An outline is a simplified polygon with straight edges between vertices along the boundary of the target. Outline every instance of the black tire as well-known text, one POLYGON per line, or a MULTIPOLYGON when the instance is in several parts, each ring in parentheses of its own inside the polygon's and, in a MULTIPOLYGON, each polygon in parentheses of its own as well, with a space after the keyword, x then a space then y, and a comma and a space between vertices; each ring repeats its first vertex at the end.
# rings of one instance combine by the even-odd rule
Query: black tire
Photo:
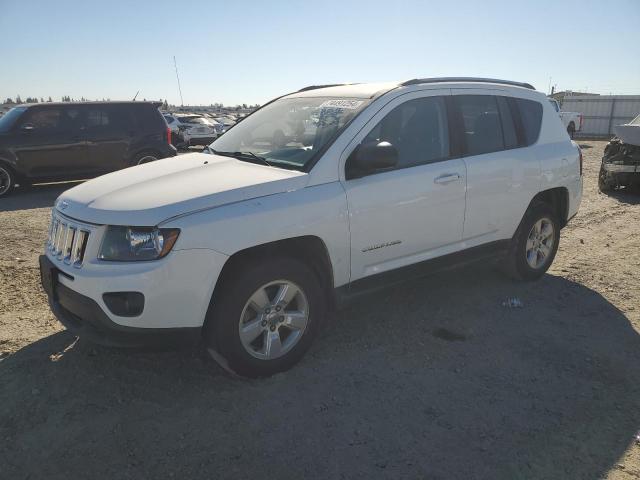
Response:
POLYGON ((553 208, 546 203, 538 202, 531 205, 525 214, 511 242, 505 267, 506 273, 514 279, 529 281, 535 280, 539 278, 546 272, 553 262, 558 248, 560 237, 560 224, 557 216, 553 208), (549 254, 545 257, 544 262, 539 268, 533 268, 527 260, 527 242, 534 225, 542 219, 546 219, 550 221, 553 227, 553 244, 550 248, 549 254))
POLYGON ((604 193, 611 192, 616 186, 615 182, 603 167, 601 164, 598 179, 598 186, 600 191, 604 193))
POLYGON ((573 139, 576 131, 574 122, 570 122, 567 128, 567 132, 569 135, 571 139, 573 139))
MULTIPOLYGON (((205 342, 209 348, 215 349, 227 362, 229 367, 237 374, 252 378, 269 376, 289 369, 299 361, 309 348, 320 329, 325 312, 324 297, 320 281, 312 269, 302 262, 293 258, 271 258, 256 264, 246 262, 234 267, 232 271, 226 273, 221 286, 217 288, 208 313, 203 332, 205 342), (239 326, 241 317, 249 298, 263 286, 275 281, 286 281, 294 283, 302 290, 308 304, 308 317, 306 326, 299 339, 284 355, 273 359, 261 359, 253 357, 244 347, 240 338, 239 326)), ((260 339, 266 338, 260 334, 260 339)))
POLYGON ((7 165, 3 163, 0 163, 0 198, 5 197, 9 195, 13 192, 15 185, 16 181, 16 177, 15 173, 12 168, 7 165))
POLYGON ((145 163, 149 163, 157 160, 161 158, 161 155, 154 151, 150 150, 146 150, 139 153, 135 155, 130 164, 132 166, 140 165, 145 163))

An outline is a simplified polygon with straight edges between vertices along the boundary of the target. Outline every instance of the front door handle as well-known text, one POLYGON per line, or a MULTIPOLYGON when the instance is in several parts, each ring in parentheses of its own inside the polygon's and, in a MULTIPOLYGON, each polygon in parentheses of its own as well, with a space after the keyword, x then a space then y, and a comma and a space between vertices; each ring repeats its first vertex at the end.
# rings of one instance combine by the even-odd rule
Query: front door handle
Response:
POLYGON ((451 173, 453 174, 444 174, 434 179, 434 183, 443 185, 446 184, 456 181, 460 180, 462 178, 460 174, 456 173, 451 173))

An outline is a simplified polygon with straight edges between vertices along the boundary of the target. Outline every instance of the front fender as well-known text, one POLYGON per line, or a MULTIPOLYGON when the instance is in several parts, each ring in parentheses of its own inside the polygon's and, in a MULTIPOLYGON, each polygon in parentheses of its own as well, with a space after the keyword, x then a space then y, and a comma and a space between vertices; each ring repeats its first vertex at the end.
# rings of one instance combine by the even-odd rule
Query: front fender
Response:
POLYGON ((327 247, 334 275, 333 283, 336 287, 349 282, 350 268, 350 243, 346 197, 343 187, 339 182, 334 182, 234 203, 172 219, 161 226, 180 228, 181 232, 174 250, 203 248, 215 250, 228 256, 245 249, 276 241, 305 236, 315 236, 321 239, 327 247))

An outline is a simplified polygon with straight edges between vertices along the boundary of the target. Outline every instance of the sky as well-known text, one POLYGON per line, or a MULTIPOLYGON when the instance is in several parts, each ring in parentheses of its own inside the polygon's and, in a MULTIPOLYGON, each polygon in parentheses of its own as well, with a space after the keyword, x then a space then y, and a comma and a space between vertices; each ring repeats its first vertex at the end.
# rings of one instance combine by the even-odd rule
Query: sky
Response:
POLYGON ((243 0, 175 1, 147 0, 71 1, 0 0, 0 101, 15 95, 59 98, 64 95, 94 99, 131 99, 139 91, 138 99, 167 99, 170 104, 181 105, 173 61, 176 56, 185 105, 220 103, 228 105, 261 103, 311 84, 390 81, 439 76, 481 76, 528 82, 546 93, 551 82, 560 90, 586 91, 604 94, 640 94, 640 47, 637 28, 640 23, 640 0, 518 0, 382 1, 378 0, 254 1, 243 0))

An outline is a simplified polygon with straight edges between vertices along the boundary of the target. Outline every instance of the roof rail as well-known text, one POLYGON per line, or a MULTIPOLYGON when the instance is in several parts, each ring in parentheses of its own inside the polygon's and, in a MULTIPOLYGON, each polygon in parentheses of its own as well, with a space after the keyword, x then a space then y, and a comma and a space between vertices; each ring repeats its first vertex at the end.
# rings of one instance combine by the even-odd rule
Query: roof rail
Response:
POLYGON ((411 79, 400 84, 400 86, 405 86, 430 83, 457 82, 469 82, 490 83, 494 83, 515 86, 536 90, 531 84, 506 80, 488 78, 466 77, 438 77, 434 78, 411 79))
POLYGON ((302 88, 296 92, 303 92, 317 89, 333 87, 340 86, 348 85, 350 84, 343 83, 341 84, 335 84, 317 85, 313 85, 302 88))

